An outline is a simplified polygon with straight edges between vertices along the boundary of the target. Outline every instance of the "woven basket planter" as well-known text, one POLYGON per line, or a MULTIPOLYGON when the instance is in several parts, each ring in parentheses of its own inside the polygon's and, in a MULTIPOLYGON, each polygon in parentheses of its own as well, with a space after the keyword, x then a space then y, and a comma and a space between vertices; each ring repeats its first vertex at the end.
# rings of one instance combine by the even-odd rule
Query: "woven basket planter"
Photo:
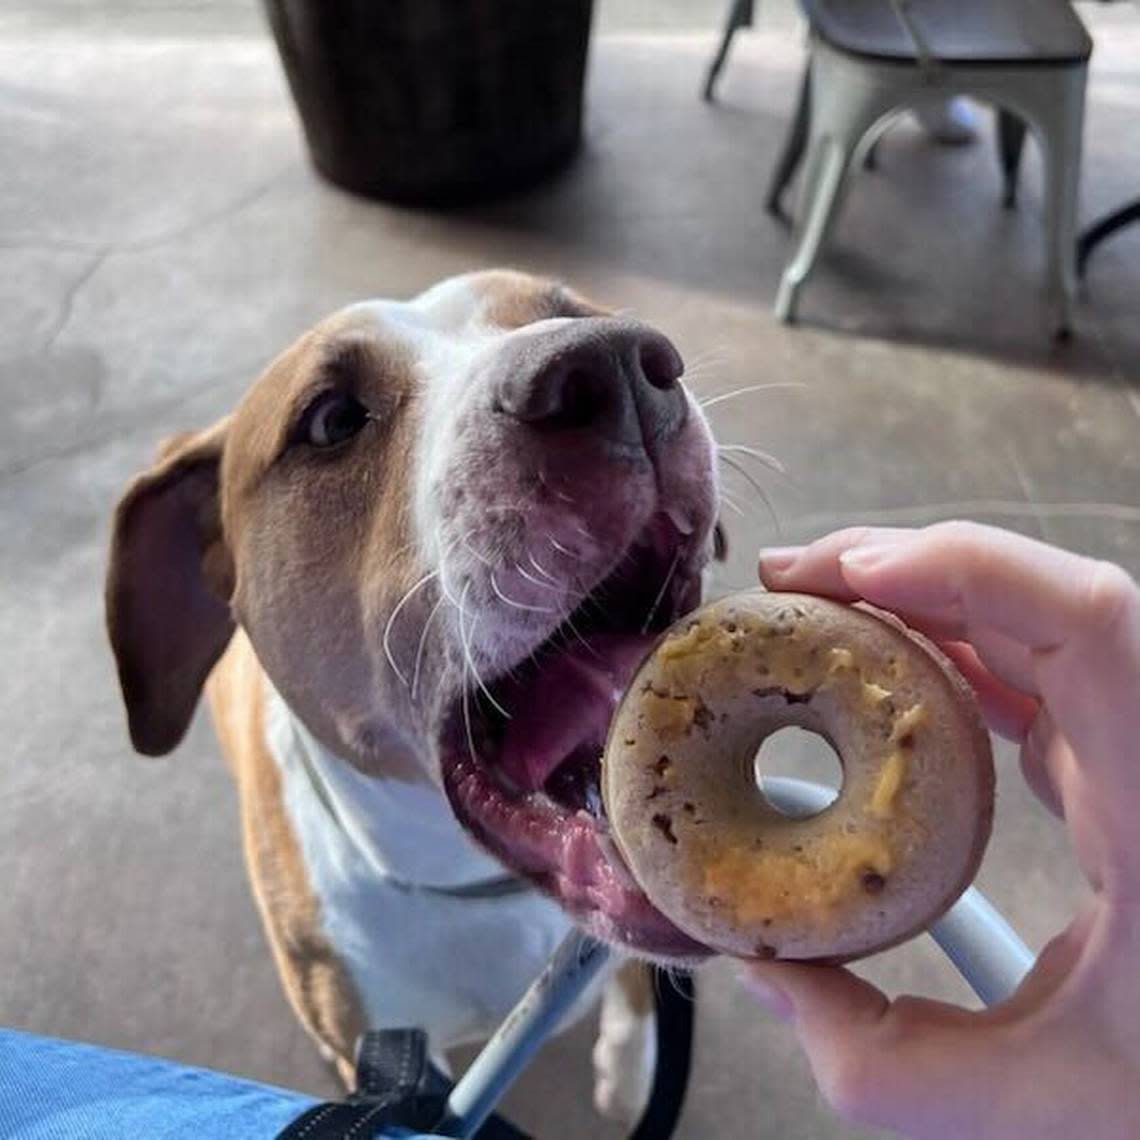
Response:
POLYGON ((353 191, 382 199, 424 204, 457 202, 492 196, 530 183, 564 165, 577 150, 581 135, 582 97, 593 0, 264 0, 267 12, 315 166, 330 180, 353 191))

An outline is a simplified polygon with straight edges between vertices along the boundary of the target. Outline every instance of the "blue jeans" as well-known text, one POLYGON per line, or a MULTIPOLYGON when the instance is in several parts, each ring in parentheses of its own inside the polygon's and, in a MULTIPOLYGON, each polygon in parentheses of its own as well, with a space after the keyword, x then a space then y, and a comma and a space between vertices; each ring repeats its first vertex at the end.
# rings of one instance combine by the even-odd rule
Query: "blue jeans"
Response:
POLYGON ((0 1136, 5 1140, 218 1140, 270 1140, 317 1101, 312 1097, 206 1070, 188 1067, 164 1060, 0 1029, 0 1136))

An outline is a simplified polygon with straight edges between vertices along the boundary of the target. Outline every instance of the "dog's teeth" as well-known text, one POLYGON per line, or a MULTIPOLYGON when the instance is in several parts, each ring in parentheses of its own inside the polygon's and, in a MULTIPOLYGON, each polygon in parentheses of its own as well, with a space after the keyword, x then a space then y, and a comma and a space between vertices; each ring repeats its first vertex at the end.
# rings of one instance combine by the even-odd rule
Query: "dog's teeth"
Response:
POLYGON ((601 821, 605 819, 604 807, 598 786, 591 782, 584 788, 584 794, 587 810, 595 820, 601 821))

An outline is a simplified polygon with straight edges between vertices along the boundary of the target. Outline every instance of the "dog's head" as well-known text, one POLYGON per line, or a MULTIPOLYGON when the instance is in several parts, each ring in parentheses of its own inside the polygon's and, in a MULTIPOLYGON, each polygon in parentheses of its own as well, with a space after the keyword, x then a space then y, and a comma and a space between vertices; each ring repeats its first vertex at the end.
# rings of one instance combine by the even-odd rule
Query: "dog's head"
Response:
POLYGON ((240 623, 277 690, 323 745, 369 774, 437 782, 463 826, 506 865, 552 893, 592 933, 651 953, 686 956, 701 951, 654 910, 630 878, 608 837, 598 789, 599 758, 613 708, 654 634, 700 601, 700 576, 713 550, 716 496, 712 441, 703 416, 681 381, 682 361, 665 336, 633 320, 611 316, 559 285, 513 273, 495 272, 450 279, 409 302, 372 301, 352 306, 317 326, 272 363, 231 416, 207 431, 168 442, 158 463, 132 483, 118 509, 108 585, 108 619, 135 746, 144 753, 165 753, 181 740, 207 675, 240 623))

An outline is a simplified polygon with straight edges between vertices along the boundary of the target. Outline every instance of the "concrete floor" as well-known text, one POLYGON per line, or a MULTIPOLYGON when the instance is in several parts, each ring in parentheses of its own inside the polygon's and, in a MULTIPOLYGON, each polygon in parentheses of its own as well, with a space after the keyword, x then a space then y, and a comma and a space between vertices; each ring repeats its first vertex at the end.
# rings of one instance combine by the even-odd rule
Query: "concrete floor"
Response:
MULTIPOLYGON (((716 108, 695 98, 721 4, 602 3, 590 74, 587 149, 566 177, 510 202, 441 216, 368 204, 322 184, 308 166, 277 61, 253 3, 14 2, 0 14, 0 526, 0 741, 0 1023, 182 1058, 321 1093, 334 1086, 283 1002, 242 873, 234 799, 204 720, 173 758, 145 762, 130 753, 102 629, 101 588, 109 514, 120 488, 166 434, 222 415, 269 357, 323 313, 363 295, 407 295, 452 272, 502 262, 557 275, 662 325, 681 345, 702 394, 776 380, 803 385, 717 406, 721 437, 777 452, 790 471, 784 480, 759 471, 772 510, 732 471, 727 479, 742 513, 727 515, 734 555, 719 586, 747 585, 759 543, 802 539, 854 520, 924 521, 963 515, 1005 524, 1140 569, 1140 228, 1104 247, 1094 260, 1074 342, 1058 348, 1046 338, 1040 289, 1040 192, 1035 154, 1026 165, 1022 209, 1003 213, 989 137, 963 150, 937 149, 904 122, 885 139, 878 173, 858 175, 832 250, 806 293, 801 327, 779 327, 769 313, 789 234, 758 207, 797 85, 803 41, 785 6, 739 43, 716 108)), ((716 963, 702 975, 697 1063, 682 1135, 798 1139, 851 1135, 819 1101, 789 1033, 742 999, 731 964, 716 963)), ((1063 923, 1083 891, 1062 832, 1030 798, 1003 748, 997 828, 981 882, 1035 948, 1063 923)), ((1122 145, 1140 116, 1140 13, 1121 4, 1080 8, 1096 39, 1090 89, 1082 217, 1095 216, 1140 189, 1140 152, 1122 145)), ((589 1111, 587 1029, 552 1044, 511 1096, 510 1111, 543 1139, 612 1135, 589 1111)), ((969 1000, 930 945, 920 940, 863 967, 887 988, 969 1000)))

